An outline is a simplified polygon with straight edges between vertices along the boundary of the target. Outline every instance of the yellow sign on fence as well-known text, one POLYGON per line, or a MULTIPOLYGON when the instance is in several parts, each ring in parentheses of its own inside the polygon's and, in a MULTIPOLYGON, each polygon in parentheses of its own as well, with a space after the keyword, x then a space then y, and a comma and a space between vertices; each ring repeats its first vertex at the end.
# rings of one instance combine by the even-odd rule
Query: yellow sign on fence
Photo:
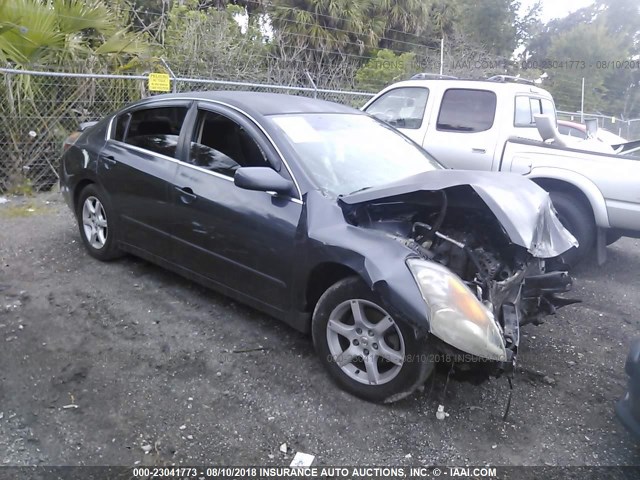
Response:
POLYGON ((170 77, 168 74, 160 73, 150 73, 148 77, 148 87, 150 91, 163 92, 171 92, 170 77))

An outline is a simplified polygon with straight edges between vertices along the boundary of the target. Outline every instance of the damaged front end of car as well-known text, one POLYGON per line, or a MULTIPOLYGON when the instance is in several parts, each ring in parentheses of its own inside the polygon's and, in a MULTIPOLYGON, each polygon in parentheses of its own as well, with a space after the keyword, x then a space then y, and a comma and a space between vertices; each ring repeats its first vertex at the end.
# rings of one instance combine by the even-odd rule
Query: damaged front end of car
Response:
POLYGON ((520 338, 520 326, 529 323, 540 324, 546 315, 555 313, 556 309, 575 302, 557 295, 571 290, 572 280, 566 269, 547 271, 547 259, 556 257, 577 244, 576 240, 559 222, 547 193, 528 180, 518 176, 442 170, 414 177, 403 182, 352 194, 341 198, 340 202, 348 222, 355 226, 382 231, 411 250, 405 262, 417 285, 425 305, 425 317, 428 323, 428 341, 432 343, 435 351, 453 359, 460 370, 480 368, 492 375, 512 371, 515 364, 520 338))

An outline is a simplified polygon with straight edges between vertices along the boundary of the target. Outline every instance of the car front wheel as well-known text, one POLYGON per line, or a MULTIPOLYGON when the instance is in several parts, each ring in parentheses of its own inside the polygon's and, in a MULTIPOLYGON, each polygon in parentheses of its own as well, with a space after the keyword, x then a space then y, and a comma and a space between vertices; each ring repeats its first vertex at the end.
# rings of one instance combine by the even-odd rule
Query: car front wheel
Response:
POLYGON ((113 214, 107 197, 100 187, 94 184, 90 184, 82 190, 80 194, 76 212, 80 233, 84 244, 89 254, 98 259, 104 261, 111 260, 121 256, 121 252, 117 248, 115 240, 115 230, 113 224, 113 214))
POLYGON ((343 389, 361 398, 375 402, 392 402, 408 396, 427 379, 434 366, 424 339, 418 340, 410 327, 389 315, 381 305, 379 298, 358 277, 349 277, 334 284, 320 298, 313 313, 312 328, 314 346, 328 372, 343 389))

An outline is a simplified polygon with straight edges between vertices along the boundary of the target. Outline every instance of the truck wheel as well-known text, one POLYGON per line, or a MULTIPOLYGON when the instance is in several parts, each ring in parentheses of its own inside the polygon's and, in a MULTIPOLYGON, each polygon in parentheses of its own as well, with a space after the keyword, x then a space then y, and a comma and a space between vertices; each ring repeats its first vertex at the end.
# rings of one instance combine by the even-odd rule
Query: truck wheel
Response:
POLYGON ((563 192, 551 191, 550 195, 559 219, 565 228, 570 231, 579 242, 579 247, 571 249, 561 255, 562 260, 568 265, 573 266, 580 262, 594 248, 596 233, 596 226, 591 210, 574 196, 563 192))

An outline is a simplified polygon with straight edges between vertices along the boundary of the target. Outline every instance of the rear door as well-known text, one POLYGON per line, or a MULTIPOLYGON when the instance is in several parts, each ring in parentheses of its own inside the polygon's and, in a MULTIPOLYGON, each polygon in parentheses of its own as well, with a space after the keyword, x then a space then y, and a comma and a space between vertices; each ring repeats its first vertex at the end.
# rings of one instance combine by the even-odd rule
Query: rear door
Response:
POLYGON ((170 189, 177 171, 177 154, 181 131, 190 102, 179 101, 156 104, 125 112, 116 117, 112 123, 110 137, 99 155, 99 178, 110 197, 116 213, 121 241, 163 258, 169 258, 171 205, 170 189))
POLYGON ((199 107, 195 115, 190 114, 190 130, 185 142, 185 160, 178 168, 172 195, 175 210, 173 231, 176 238, 176 262, 225 288, 239 293, 278 311, 286 310, 290 304, 289 294, 296 251, 295 238, 303 204, 298 193, 294 198, 257 191, 249 191, 235 186, 233 178, 236 170, 241 167, 258 166, 272 168, 285 178, 292 180, 291 175, 268 139, 248 118, 229 108, 204 102, 199 107))
POLYGON ((424 146, 433 156, 449 168, 477 170, 492 170, 494 153, 497 143, 499 126, 496 117, 497 96, 494 92, 487 90, 460 88, 451 88, 444 91, 435 125, 432 125, 424 140, 424 146))

